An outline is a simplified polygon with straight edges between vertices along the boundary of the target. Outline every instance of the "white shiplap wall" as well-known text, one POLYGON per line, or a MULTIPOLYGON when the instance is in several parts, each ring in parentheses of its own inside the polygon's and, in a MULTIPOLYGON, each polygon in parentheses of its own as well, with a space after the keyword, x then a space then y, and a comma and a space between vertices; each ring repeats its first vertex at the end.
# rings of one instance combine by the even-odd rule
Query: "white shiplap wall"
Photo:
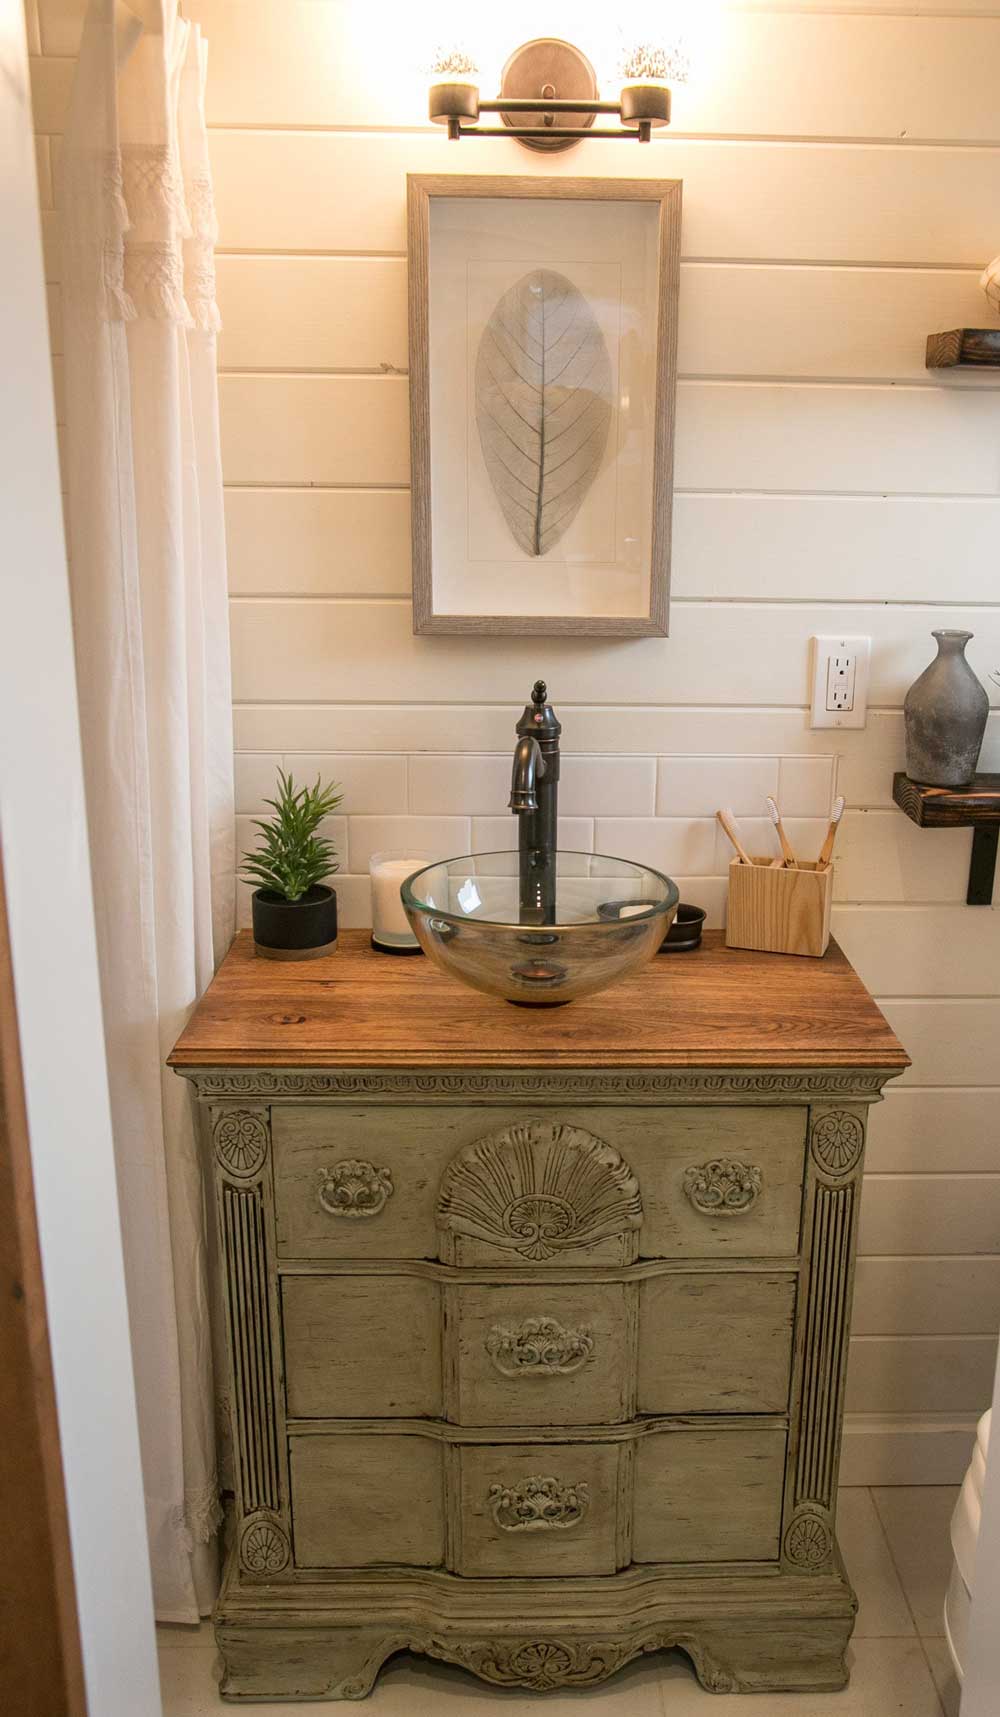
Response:
MULTIPOLYGON (((979 673, 1000 663, 1000 389, 992 376, 928 375, 922 364, 927 331, 988 320, 976 274, 1000 244, 1000 4, 971 0, 741 6, 724 13, 717 61, 703 92, 679 95, 671 135, 624 159, 599 142, 541 161, 506 141, 450 147, 423 123, 419 84, 397 67, 370 96, 371 30, 388 30, 387 9, 335 0, 185 0, 211 41, 208 109, 220 216, 221 389, 230 545, 238 800, 243 835, 279 764, 343 781, 346 815, 332 820, 345 862, 339 888, 347 924, 367 922, 367 853, 404 842, 442 852, 511 841, 505 796, 512 723, 535 673, 545 673, 565 726, 565 840, 662 864, 722 921, 727 853, 710 820, 717 803, 731 803, 763 841, 762 795, 777 792, 802 852, 814 851, 834 791, 849 800, 837 864, 836 932, 915 1059, 873 1119, 851 1372, 846 1477, 863 1481, 958 1478, 967 1456, 969 1426, 989 1398, 1000 1298, 1000 913, 963 906, 970 833, 917 831, 891 805, 891 773, 902 761, 901 698, 930 655, 932 626, 968 626, 979 673), (416 638, 410 633, 404 193, 408 170, 682 177, 684 208, 672 637, 619 643, 416 638), (811 732, 806 724, 808 638, 841 629, 873 636, 872 710, 864 733, 811 732)), ((83 0, 29 1, 41 196, 48 230, 54 351, 60 350, 53 183, 83 0)), ((550 22, 511 8, 511 44, 550 22)), ((994 717, 983 765, 1000 768, 1000 719, 994 717)))

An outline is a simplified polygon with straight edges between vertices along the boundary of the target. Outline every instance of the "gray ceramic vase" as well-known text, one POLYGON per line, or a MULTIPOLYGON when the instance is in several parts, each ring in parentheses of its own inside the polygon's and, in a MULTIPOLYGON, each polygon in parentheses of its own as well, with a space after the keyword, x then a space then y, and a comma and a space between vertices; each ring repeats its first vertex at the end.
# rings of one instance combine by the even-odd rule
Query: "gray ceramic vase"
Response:
POLYGON ((911 686, 904 701, 904 710, 907 775, 920 784, 944 787, 968 786, 976 772, 989 710, 988 694, 965 659, 965 646, 974 634, 955 630, 939 630, 932 633, 938 644, 938 655, 911 686))

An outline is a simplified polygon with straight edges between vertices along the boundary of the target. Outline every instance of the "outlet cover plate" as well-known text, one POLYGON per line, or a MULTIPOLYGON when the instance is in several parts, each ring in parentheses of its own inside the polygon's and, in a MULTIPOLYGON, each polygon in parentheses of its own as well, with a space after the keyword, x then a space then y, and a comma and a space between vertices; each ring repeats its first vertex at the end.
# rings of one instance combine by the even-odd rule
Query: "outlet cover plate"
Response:
POLYGON ((811 706, 811 728, 861 729, 866 725, 871 642, 870 636, 841 636, 814 636, 812 640, 811 706))

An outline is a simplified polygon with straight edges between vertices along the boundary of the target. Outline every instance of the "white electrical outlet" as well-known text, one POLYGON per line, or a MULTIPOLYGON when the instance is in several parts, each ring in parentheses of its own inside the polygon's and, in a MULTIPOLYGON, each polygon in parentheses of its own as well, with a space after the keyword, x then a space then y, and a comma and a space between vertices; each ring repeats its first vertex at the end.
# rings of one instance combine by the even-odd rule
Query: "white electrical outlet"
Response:
POLYGON ((855 729, 864 727, 866 723, 871 638, 862 636, 840 637, 818 637, 813 637, 811 724, 813 728, 855 729))

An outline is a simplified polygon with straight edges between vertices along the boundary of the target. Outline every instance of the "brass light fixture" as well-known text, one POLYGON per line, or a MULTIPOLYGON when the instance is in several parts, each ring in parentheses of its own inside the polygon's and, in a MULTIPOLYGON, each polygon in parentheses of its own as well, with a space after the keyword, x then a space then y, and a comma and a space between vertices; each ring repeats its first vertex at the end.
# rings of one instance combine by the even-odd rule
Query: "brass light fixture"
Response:
POLYGON ((682 56, 650 43, 635 43, 623 62, 619 101, 600 101, 597 75, 587 56, 573 44, 556 38, 539 38, 523 44, 508 58, 502 72, 498 98, 481 101, 477 82, 478 66, 463 49, 438 54, 433 68, 428 110, 431 120, 446 126, 449 138, 513 136, 529 148, 553 151, 566 149, 587 138, 651 140, 653 127, 669 124, 671 104, 669 81, 684 81, 685 71, 682 56), (597 115, 617 115, 619 126, 594 126, 597 115), (479 124, 481 115, 498 114, 504 122, 498 126, 479 124))

